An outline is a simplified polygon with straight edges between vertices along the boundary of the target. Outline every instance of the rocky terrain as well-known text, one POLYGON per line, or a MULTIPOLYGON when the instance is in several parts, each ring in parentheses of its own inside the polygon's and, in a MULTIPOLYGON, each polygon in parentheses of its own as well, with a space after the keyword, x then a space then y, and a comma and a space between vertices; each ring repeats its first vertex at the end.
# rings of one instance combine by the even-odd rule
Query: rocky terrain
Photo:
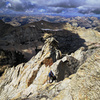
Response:
POLYGON ((17 65, 21 63, 26 61, 24 57, 24 55, 21 55, 23 54, 17 51, 12 51, 4 50, 0 50, 0 76, 1 76, 3 72, 4 74, 5 69, 8 67, 16 66, 17 65))
POLYGON ((65 17, 61 16, 57 16, 43 15, 39 16, 41 15, 26 16, 28 15, 24 16, 26 15, 22 16, 24 15, 16 16, 18 15, 13 16, 15 15, 12 16, 8 15, 9 16, 5 15, 1 15, 3 16, 0 15, 0 20, 1 19, 5 22, 12 25, 13 26, 19 26, 34 22, 37 22, 43 20, 48 22, 59 23, 66 23, 66 22, 71 24, 72 26, 79 27, 80 26, 81 27, 90 28, 94 28, 98 30, 100 30, 100 18, 98 17, 99 18, 93 17, 78 17, 80 16, 75 17, 71 17, 69 16, 65 17))
POLYGON ((0 79, 0 96, 1 100, 66 100, 66 98, 69 100, 99 100, 100 96, 99 97, 100 91, 100 83, 99 85, 100 79, 100 45, 99 43, 88 45, 88 48, 82 47, 78 50, 70 55, 67 54, 63 56, 60 50, 58 50, 58 41, 54 39, 56 38, 50 37, 48 36, 42 49, 37 55, 31 58, 31 60, 26 63, 19 64, 18 66, 6 69, 4 73, 0 79), (48 74, 51 69, 56 76, 58 80, 52 83, 48 83, 47 78, 48 74))
POLYGON ((0 56, 0 75, 1 73, 0 82, 0 99, 3 100, 99 100, 100 98, 100 63, 100 33, 96 30, 92 29, 88 29, 74 26, 68 23, 53 23, 47 22, 42 20, 42 21, 32 23, 19 27, 14 27, 5 23, 1 21, 0 25, 4 27, 0 27, 0 49, 1 47, 0 56), (55 75, 57 79, 57 80, 52 83, 48 83, 47 77, 50 71, 51 69, 55 75), (26 61, 23 59, 27 59, 27 62, 23 62, 26 61), (6 31, 5 29, 6 26, 6 31))
POLYGON ((81 27, 85 27, 86 29, 90 28, 94 28, 98 26, 100 26, 100 22, 99 18, 93 17, 76 17, 67 19, 69 21, 66 21, 72 25, 72 26, 79 27, 80 26, 81 27))

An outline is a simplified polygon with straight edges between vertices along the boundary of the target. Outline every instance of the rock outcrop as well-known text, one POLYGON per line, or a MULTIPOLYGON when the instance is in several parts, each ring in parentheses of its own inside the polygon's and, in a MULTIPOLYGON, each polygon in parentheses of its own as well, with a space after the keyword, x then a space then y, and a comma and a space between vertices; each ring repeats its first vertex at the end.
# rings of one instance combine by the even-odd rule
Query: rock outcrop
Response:
MULTIPOLYGON (((66 82, 70 81, 69 82, 69 84, 68 82, 66 86, 55 98, 54 96, 53 100, 67 100, 65 99, 70 100, 99 100, 100 98, 100 83, 99 85, 100 79, 100 72, 99 74, 100 70, 100 50, 97 50, 91 57, 87 59, 85 63, 81 66, 80 67, 75 75, 73 75, 72 79, 69 81, 70 80, 66 79, 66 82)), ((63 83, 65 81, 64 79, 63 83)))
POLYGON ((71 90, 71 94, 74 99, 77 100, 99 100, 100 98, 100 94, 99 96, 100 92, 100 83, 99 85, 100 79, 100 49, 96 51, 95 52, 91 57, 87 59, 85 63, 79 68, 76 74, 73 78, 70 83, 71 90))
MULTIPOLYGON (((47 80, 47 76, 50 70, 51 65, 58 59, 61 57, 61 53, 60 51, 56 49, 57 43, 57 41, 53 38, 48 38, 45 43, 45 44, 40 52, 28 62, 25 64, 21 64, 16 67, 6 69, 5 73, 3 75, 0 80, 0 87, 1 99, 5 99, 6 100, 8 98, 10 99, 15 97, 19 94, 21 94, 21 92, 25 92, 26 91, 27 93, 28 88, 33 87, 34 87, 32 91, 34 92, 35 91, 40 87, 41 87, 41 85, 45 84, 47 80), (8 93, 6 92, 9 91, 8 93), (9 83, 9 87, 8 85, 9 83)), ((27 95, 26 93, 25 95, 27 95)))
POLYGON ((20 52, 16 51, 10 51, 4 50, 0 50, 0 77, 4 71, 7 67, 10 67, 15 66, 23 62, 25 62, 25 58, 24 57, 20 52))
POLYGON ((100 42, 100 32, 97 31, 90 28, 88 29, 87 30, 84 26, 83 28, 79 27, 73 27, 71 24, 67 23, 66 24, 64 27, 65 30, 68 30, 72 32, 73 33, 77 34, 83 39, 87 42, 91 43, 100 42))
POLYGON ((23 63, 18 65, 15 67, 6 69, 4 73, 0 78, 0 99, 3 100, 67 100, 99 100, 100 96, 99 97, 100 91, 100 84, 99 86, 100 78, 100 45, 94 44, 91 46, 90 44, 87 49, 83 47, 78 50, 74 53, 70 55, 66 54, 67 55, 62 55, 60 50, 58 50, 58 42, 55 38, 51 37, 47 37, 44 45, 41 51, 35 56, 30 59, 27 63, 23 63), (47 76, 51 69, 56 76, 57 80, 52 83, 48 83, 47 76))

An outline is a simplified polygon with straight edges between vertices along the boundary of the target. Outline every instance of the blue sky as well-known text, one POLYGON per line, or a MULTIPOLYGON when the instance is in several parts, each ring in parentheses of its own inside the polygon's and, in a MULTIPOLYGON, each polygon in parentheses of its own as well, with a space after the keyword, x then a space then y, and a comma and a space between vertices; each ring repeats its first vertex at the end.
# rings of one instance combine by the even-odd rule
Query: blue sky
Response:
POLYGON ((82 15, 87 16, 85 15, 90 16, 88 15, 95 16, 100 16, 100 0, 0 0, 0 12, 1 14, 5 13, 9 14, 10 13, 14 13, 18 14, 16 13, 20 14, 18 13, 29 14, 48 14, 63 15, 82 15))

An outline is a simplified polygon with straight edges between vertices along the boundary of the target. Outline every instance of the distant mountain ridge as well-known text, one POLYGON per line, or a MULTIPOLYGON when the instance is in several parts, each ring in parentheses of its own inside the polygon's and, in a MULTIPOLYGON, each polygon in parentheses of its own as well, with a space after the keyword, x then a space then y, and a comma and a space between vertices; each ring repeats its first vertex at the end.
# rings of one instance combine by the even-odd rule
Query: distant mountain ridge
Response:
POLYGON ((49 22, 54 22, 52 23, 56 22, 54 23, 66 22, 70 23, 72 25, 77 27, 78 26, 88 28, 93 28, 99 26, 100 26, 100 18, 92 17, 78 17, 80 16, 76 17, 68 17, 70 18, 59 16, 48 16, 50 15, 42 16, 44 15, 38 16, 39 15, 35 16, 17 16, 11 17, 10 15, 8 16, 1 16, 0 19, 4 20, 3 21, 8 23, 14 26, 18 26, 23 25, 34 22, 37 22, 43 20, 49 22))

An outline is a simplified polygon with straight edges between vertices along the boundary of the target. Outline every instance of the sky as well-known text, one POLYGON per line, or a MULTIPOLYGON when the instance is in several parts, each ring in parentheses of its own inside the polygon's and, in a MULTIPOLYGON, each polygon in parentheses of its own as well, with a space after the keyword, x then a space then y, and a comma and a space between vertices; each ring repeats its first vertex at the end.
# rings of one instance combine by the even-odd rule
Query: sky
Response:
POLYGON ((75 16, 73 15, 80 16, 100 16, 100 0, 0 0, 0 14, 16 14, 14 13, 19 14, 42 14, 57 15, 61 15, 65 16, 66 15, 70 15, 75 16))

